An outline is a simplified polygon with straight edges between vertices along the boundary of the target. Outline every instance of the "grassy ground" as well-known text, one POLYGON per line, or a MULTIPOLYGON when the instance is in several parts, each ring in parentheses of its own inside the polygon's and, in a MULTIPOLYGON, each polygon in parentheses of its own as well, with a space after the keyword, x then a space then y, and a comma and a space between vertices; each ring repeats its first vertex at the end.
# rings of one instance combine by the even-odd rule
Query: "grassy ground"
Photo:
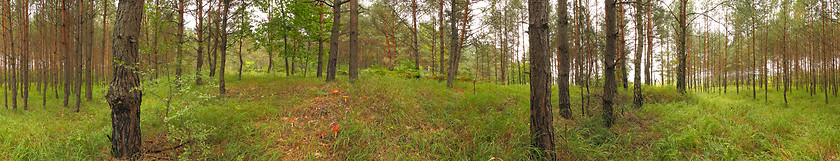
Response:
MULTIPOLYGON (((235 76, 228 75, 228 98, 218 98, 214 84, 202 86, 185 85, 180 91, 169 87, 166 79, 146 82, 141 117, 144 159, 277 160, 489 160, 496 158, 506 160, 524 160, 528 158, 529 145, 528 122, 528 85, 501 85, 461 83, 451 90, 436 80, 399 78, 383 76, 364 75, 364 79, 354 84, 346 83, 342 77, 338 83, 325 83, 321 79, 257 74, 251 74, 238 81, 235 76), (335 126, 340 128, 339 132, 332 131, 335 126)), ((649 103, 641 109, 632 109, 630 90, 619 89, 616 126, 608 130, 600 126, 597 95, 582 97, 594 99, 581 116, 580 87, 571 87, 575 120, 565 120, 556 116, 557 153, 566 160, 840 160, 840 102, 836 97, 825 103, 822 95, 809 96, 805 91, 798 91, 789 96, 791 103, 785 104, 779 91, 771 91, 767 102, 760 91, 758 100, 753 100, 750 90, 742 90, 738 95, 731 89, 727 94, 709 93, 693 93, 683 96, 667 86, 645 88, 645 94, 649 103)), ((96 88, 94 101, 85 102, 80 114, 64 107, 51 91, 48 95, 47 106, 41 106, 39 96, 33 97, 34 110, 27 111, 6 109, 0 111, 0 160, 99 160, 108 158, 110 126, 109 108, 102 98, 103 89, 96 88)))

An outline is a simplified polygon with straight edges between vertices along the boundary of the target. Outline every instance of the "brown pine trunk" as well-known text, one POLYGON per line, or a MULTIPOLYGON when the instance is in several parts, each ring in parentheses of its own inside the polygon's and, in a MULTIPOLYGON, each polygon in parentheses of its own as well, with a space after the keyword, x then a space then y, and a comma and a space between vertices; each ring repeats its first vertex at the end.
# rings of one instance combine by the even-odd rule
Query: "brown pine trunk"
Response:
POLYGON ((92 71, 93 43, 94 37, 93 39, 94 34, 93 29, 93 20, 94 14, 93 9, 93 2, 92 0, 88 2, 86 9, 87 25, 86 29, 88 34, 87 37, 87 52, 86 50, 87 55, 85 58, 85 76, 86 90, 85 96, 88 101, 92 101, 93 97, 92 84, 93 86, 92 71))
POLYGON ((339 36, 341 12, 340 7, 343 2, 340 0, 334 0, 333 7, 333 26, 331 31, 330 46, 330 54, 328 59, 327 76, 326 81, 331 82, 335 80, 337 63, 338 47, 338 41, 339 36))
POLYGON ((439 3, 439 23, 438 27, 439 33, 440 47, 439 63, 440 65, 439 72, 442 76, 445 72, 445 65, 444 61, 445 61, 444 57, 445 53, 445 49, 444 26, 444 0, 440 0, 439 3))
POLYGON ((184 4, 184 0, 178 0, 178 33, 177 37, 178 41, 176 60, 176 67, 175 71, 176 79, 176 83, 179 87, 180 85, 180 78, 182 77, 183 63, 182 64, 183 59, 184 37, 184 4))
POLYGON ((137 157, 140 151, 141 140, 140 119, 140 108, 142 100, 142 91, 135 88, 140 86, 139 67, 133 67, 119 64, 134 64, 138 62, 139 48, 138 40, 140 36, 140 23, 143 13, 143 0, 119 0, 118 13, 114 30, 113 42, 114 46, 113 54, 115 62, 113 62, 114 75, 111 80, 106 98, 111 108, 112 128, 112 133, 109 138, 112 143, 111 150, 111 155, 117 158, 124 159, 133 158, 137 157))
POLYGON ((228 25, 229 11, 231 0, 223 0, 223 11, 220 13, 224 16, 222 19, 222 24, 219 28, 220 36, 221 41, 219 45, 221 46, 221 58, 219 68, 219 95, 222 97, 226 97, 225 74, 226 60, 227 50, 228 34, 226 30, 228 25))
MULTIPOLYGON (((558 26, 557 33, 558 36, 557 59, 559 75, 558 78, 558 103, 561 116, 566 119, 572 119, 572 113, 570 105, 569 82, 569 70, 570 62, 569 60, 570 56, 568 33, 570 29, 569 22, 569 13, 567 7, 567 0, 558 0, 558 4, 557 12, 559 13, 559 17, 557 21, 558 26)), ((540 62, 541 61, 532 59, 532 63, 540 62)), ((537 71, 539 70, 532 69, 532 71, 537 71)), ((535 77, 533 73, 531 77, 535 77)), ((548 45, 547 43, 542 45, 548 45)))
MULTIPOLYGON (((319 24, 320 22, 319 29, 320 33, 318 36, 318 59, 317 66, 316 77, 322 77, 323 67, 323 50, 324 37, 323 39, 324 30, 323 25, 324 27, 324 14, 322 11, 319 15, 319 24)), ((319 3, 319 7, 323 7, 323 3, 319 3)))
POLYGON ((613 123, 613 96, 617 88, 615 80, 615 75, 616 61, 614 60, 615 56, 618 37, 616 30, 616 6, 617 8, 616 0, 605 0, 605 18, 606 40, 604 60, 604 78, 603 103, 602 107, 603 111, 603 115, 606 127, 611 127, 613 123))
MULTIPOLYGON (((415 71, 416 69, 418 73, 417 78, 419 78, 419 72, 420 68, 419 61, 419 55, 418 40, 417 19, 417 4, 416 0, 412 0, 412 4, 413 34, 413 42, 414 62, 415 67, 414 65, 415 71)), ((354 17, 352 16, 354 9, 351 9, 351 17, 354 17)), ((351 20, 352 23, 358 23, 351 20)), ((359 17, 357 13, 355 17, 359 17)), ((351 48, 351 52, 353 51, 352 46, 351 48)), ((351 46, 353 44, 351 40, 351 46)), ((357 9, 354 11, 358 12, 357 9)), ((351 37, 352 40, 352 35, 351 37)), ((352 30, 351 33, 352 34, 352 30)))
POLYGON ((451 33, 450 36, 450 53, 449 70, 447 74, 447 87, 452 89, 455 77, 458 73, 458 68, 460 56, 460 52, 459 33, 457 26, 458 16, 459 16, 457 11, 458 7, 456 0, 451 0, 450 26, 451 33))
MULTIPOLYGON (((348 54, 349 64, 349 70, 348 72, 350 81, 353 82, 358 79, 358 62, 359 44, 358 35, 359 37, 358 24, 358 19, 359 15, 358 6, 359 5, 358 0, 350 0, 350 15, 349 32, 349 50, 348 54)), ((416 33, 415 36, 416 39, 416 33)))
POLYGON ((529 20, 529 28, 530 34, 529 39, 530 47, 529 51, 532 62, 530 66, 532 73, 530 76, 530 89, 531 93, 530 100, 531 104, 530 123, 530 134, 533 139, 531 143, 534 148, 535 146, 534 156, 536 160, 557 160, 554 145, 554 136, 553 119, 551 105, 551 81, 549 35, 548 15, 550 3, 546 0, 528 0, 529 20))
POLYGON ((201 70, 203 65, 204 43, 204 27, 203 23, 204 19, 203 6, 204 8, 203 1, 204 0, 198 0, 197 3, 197 10, 198 12, 196 16, 197 17, 198 25, 196 26, 197 44, 196 62, 196 66, 195 70, 196 76, 195 84, 198 85, 202 85, 202 81, 201 70))

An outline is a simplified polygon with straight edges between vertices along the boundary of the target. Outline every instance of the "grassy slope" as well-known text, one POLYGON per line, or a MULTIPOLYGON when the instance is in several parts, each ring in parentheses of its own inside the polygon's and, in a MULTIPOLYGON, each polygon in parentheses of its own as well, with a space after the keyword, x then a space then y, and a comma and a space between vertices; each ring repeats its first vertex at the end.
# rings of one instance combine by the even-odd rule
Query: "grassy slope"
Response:
MULTIPOLYGON (((320 160, 324 159, 387 160, 398 158, 410 160, 486 160, 494 157, 506 160, 519 160, 527 158, 528 144, 528 86, 520 85, 503 86, 478 83, 473 94, 472 84, 460 83, 451 91, 438 81, 369 76, 354 85, 346 83, 324 83, 321 79, 247 74, 242 82, 229 75, 229 99, 216 99, 214 85, 199 87, 187 86, 183 91, 173 91, 176 95, 167 109, 167 97, 170 89, 160 85, 148 85, 144 99, 142 117, 145 158, 196 158, 278 160, 320 160), (342 129, 337 134, 331 130, 336 124, 342 129), (180 143, 187 146, 169 150, 180 143)), ((826 105, 821 97, 811 97, 805 92, 794 93, 790 104, 784 105, 779 92, 771 92, 769 101, 755 100, 743 90, 740 95, 731 91, 727 94, 698 93, 683 97, 673 91, 671 87, 650 87, 645 94, 652 103, 642 109, 633 109, 629 106, 631 98, 628 90, 620 90, 617 126, 611 129, 598 127, 598 108, 587 108, 594 116, 581 118, 579 87, 572 87, 572 98, 576 120, 563 120, 556 115, 555 127, 559 154, 567 159, 583 160, 602 159, 634 160, 639 159, 692 159, 735 160, 752 159, 837 160, 840 147, 840 101, 833 99, 826 105)), ((47 108, 36 105, 35 110, 25 111, 0 110, 0 160, 68 160, 99 159, 107 157, 109 145, 106 135, 110 134, 109 109, 101 99, 86 103, 80 115, 60 106, 60 101, 50 92, 47 108)), ((102 98, 102 89, 97 89, 95 98, 102 98)), ((598 105, 599 101, 593 100, 592 105, 598 105)))

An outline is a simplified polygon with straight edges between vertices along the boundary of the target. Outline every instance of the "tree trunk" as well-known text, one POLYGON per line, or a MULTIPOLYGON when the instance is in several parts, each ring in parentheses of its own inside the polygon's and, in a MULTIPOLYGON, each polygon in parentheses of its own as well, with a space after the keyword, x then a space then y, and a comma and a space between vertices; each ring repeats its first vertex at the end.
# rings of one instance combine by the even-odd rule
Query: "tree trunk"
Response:
POLYGON ((678 43, 677 45, 678 49, 677 54, 678 58, 677 75, 677 88, 680 92, 685 93, 686 91, 686 48, 687 28, 688 28, 686 20, 686 8, 688 0, 680 0, 679 26, 678 39, 678 43))
POLYGON ((29 76, 29 58, 30 52, 29 45, 30 41, 29 36, 30 32, 29 27, 29 0, 22 0, 22 3, 17 5, 22 5, 20 15, 21 13, 22 33, 21 31, 22 39, 22 56, 20 65, 22 70, 22 76, 21 81, 23 89, 22 90, 23 109, 27 111, 28 105, 29 91, 30 87, 29 76))
MULTIPOLYGON (((561 116, 566 119, 572 119, 572 114, 570 105, 569 80, 569 65, 570 67, 569 54, 568 33, 570 29, 569 22, 569 14, 567 4, 567 0, 558 0, 558 4, 557 12, 559 13, 559 17, 557 21, 558 27, 557 32, 559 45, 557 49, 558 54, 557 56, 559 69, 558 82, 558 91, 559 101, 558 103, 561 116)), ((532 58, 532 64, 540 61, 532 58)), ((538 35, 530 35, 534 37, 538 35)), ((531 77, 534 77, 533 72, 531 77)), ((532 69, 532 71, 538 71, 533 69, 532 69)), ((542 3, 548 3, 547 1, 542 3)))
POLYGON ((531 93, 530 100, 531 104, 530 129, 530 134, 533 139, 531 145, 536 148, 535 156, 537 160, 557 160, 554 145, 554 136, 553 119, 551 105, 551 81, 549 35, 548 15, 550 3, 546 0, 528 0, 529 18, 529 28, 530 34, 529 39, 530 47, 529 51, 532 62, 530 66, 532 73, 530 76, 530 89, 531 93))
MULTIPOLYGON (((417 4, 416 0, 412 0, 412 4, 413 34, 413 42, 414 62, 415 67, 414 65, 415 70, 417 70, 418 74, 416 78, 419 78, 420 67, 419 62, 419 55, 418 40, 417 19, 417 4)), ((351 14, 352 16, 352 11, 355 9, 351 9, 351 14)), ((358 17, 358 14, 356 14, 356 17, 358 17)), ((353 43, 351 41, 351 47, 353 43)), ((357 9, 354 11, 358 12, 357 9)), ((358 22, 355 22, 351 21, 351 22, 356 23, 358 22)), ((352 30, 351 33, 352 35, 352 30)))
POLYGON ((222 97, 226 97, 225 74, 226 60, 227 50, 228 34, 226 30, 228 25, 229 11, 231 0, 223 0, 224 4, 222 13, 224 17, 222 19, 222 24, 219 28, 221 43, 220 41, 221 51, 221 58, 219 68, 219 95, 222 97))
POLYGON ((444 0, 440 0, 439 3, 439 30, 440 48, 439 63, 440 65, 439 72, 442 76, 445 72, 445 61, 444 57, 445 53, 445 49, 444 26, 444 0))
POLYGON ((176 67, 175 71, 176 79, 176 83, 179 87, 180 85, 180 80, 182 76, 183 64, 182 62, 183 60, 184 37, 184 4, 184 0, 178 0, 178 33, 177 37, 178 41, 176 60, 176 67))
POLYGON ((338 45, 339 37, 341 12, 340 7, 343 2, 340 0, 334 0, 333 7, 333 26, 331 31, 330 46, 330 54, 328 59, 327 76, 326 81, 331 82, 335 80, 336 74, 337 59, 338 51, 338 45))
POLYGON ((451 31, 450 38, 450 53, 449 70, 447 74, 447 88, 453 88, 453 83, 455 78, 458 73, 458 68, 460 56, 460 48, 459 37, 459 32, 457 26, 458 14, 457 9, 458 9, 456 0, 451 0, 450 26, 451 31))
MULTIPOLYGON (((13 28, 14 24, 12 20, 11 9, 7 9, 7 13, 8 21, 10 25, 8 30, 10 35, 10 49, 11 53, 9 53, 10 56, 8 61, 10 64, 8 69, 11 70, 11 84, 9 85, 11 88, 12 96, 11 94, 12 102, 12 109, 17 109, 17 89, 18 85, 17 80, 17 73, 16 60, 17 62, 16 54, 19 52, 15 52, 15 42, 13 28)), ((11 7, 10 4, 11 4, 11 0, 7 1, 7 6, 11 7)))
POLYGON ((196 66, 195 70, 196 76, 195 84, 198 85, 203 85, 202 81, 201 70, 203 65, 204 43, 204 28, 203 23, 204 19, 203 6, 204 8, 203 1, 204 0, 198 0, 197 2, 196 0, 197 6, 197 10, 198 12, 196 16, 197 17, 198 25, 196 26, 197 44, 196 62, 196 66))
MULTIPOLYGON (((273 45, 272 41, 273 37, 273 33, 272 32, 268 32, 268 43, 269 47, 267 47, 268 52, 267 52, 269 60, 267 70, 266 68, 266 73, 271 73, 271 71, 273 67, 273 56, 276 54, 274 54, 272 49, 273 45)), ((273 25, 271 16, 273 15, 272 12, 273 10, 272 5, 271 3, 268 3, 269 7, 268 5, 269 13, 268 11, 269 21, 267 22, 271 25, 272 23, 273 25)))
MULTIPOLYGON (((316 77, 322 77, 323 65, 323 50, 324 37, 323 39, 324 30, 323 25, 324 27, 324 13, 322 12, 318 14, 320 18, 319 20, 320 26, 319 24, 318 44, 318 59, 317 66, 316 77)), ((323 3, 319 3, 319 7, 323 7, 323 3)))
POLYGON ((349 46, 350 48, 348 53, 349 65, 349 78, 351 82, 353 82, 358 79, 358 62, 359 44, 358 35, 359 37, 358 24, 358 19, 359 15, 358 6, 358 0, 350 0, 350 15, 349 32, 349 46))
POLYGON ((642 55, 644 54, 644 34, 642 14, 643 12, 643 3, 639 1, 635 2, 636 14, 635 19, 636 27, 635 25, 636 31, 636 48, 634 64, 634 103, 636 106, 636 108, 640 108, 642 106, 643 102, 641 73, 642 69, 641 63, 642 59, 642 55))
POLYGON ((616 61, 615 63, 616 44, 618 40, 618 34, 616 24, 616 0, 605 0, 605 25, 606 40, 604 60, 604 78, 603 103, 602 107, 603 111, 603 115, 606 127, 611 127, 614 122, 612 104, 613 106, 613 96, 616 89, 615 75, 616 61))
POLYGON ((114 47, 113 54, 115 62, 113 62, 114 75, 109 85, 109 89, 106 95, 107 100, 111 108, 112 128, 112 133, 109 138, 112 143, 111 150, 112 156, 122 159, 135 158, 139 156, 141 141, 140 116, 140 108, 142 100, 142 90, 135 88, 140 86, 139 66, 132 66, 138 62, 139 46, 138 42, 140 35, 140 24, 143 14, 143 0, 120 0, 119 2, 113 40, 114 47))
POLYGON ((87 52, 86 50, 87 55, 85 58, 85 74, 86 92, 85 94, 87 101, 92 101, 93 98, 92 83, 93 85, 92 72, 93 43, 94 38, 93 25, 94 21, 93 20, 94 15, 93 6, 93 0, 88 1, 87 12, 85 16, 87 17, 87 25, 86 29, 88 33, 87 38, 87 52))
MULTIPOLYGON (((653 80, 653 74, 651 71, 652 66, 653 62, 653 28, 652 23, 653 19, 652 16, 653 0, 648 0, 646 4, 646 8, 647 32, 647 54, 645 64, 645 74, 646 78, 645 81, 647 85, 653 85, 654 81, 653 80)), ((663 72, 665 71, 661 71, 659 72, 663 72)))

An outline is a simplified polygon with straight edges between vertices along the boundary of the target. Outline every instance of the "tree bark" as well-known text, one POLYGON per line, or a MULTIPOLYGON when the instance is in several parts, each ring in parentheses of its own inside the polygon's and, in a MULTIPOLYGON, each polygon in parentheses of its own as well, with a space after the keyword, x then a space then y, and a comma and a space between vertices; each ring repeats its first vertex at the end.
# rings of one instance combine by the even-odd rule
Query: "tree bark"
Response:
POLYGON ((327 76, 326 81, 331 82, 335 80, 336 74, 337 59, 338 51, 338 42, 339 37, 341 12, 340 7, 343 2, 340 0, 334 0, 333 7, 333 26, 331 31, 330 46, 330 53, 327 68, 327 76))
POLYGON ((230 18, 229 11, 231 0, 223 0, 223 12, 220 13, 224 16, 222 19, 222 24, 219 28, 221 40, 220 44, 221 48, 221 57, 219 69, 219 95, 222 97, 226 97, 225 75, 226 59, 227 52, 228 34, 226 30, 228 25, 228 19, 230 18))
POLYGON ((634 103, 637 109, 638 108, 642 107, 643 102, 642 87, 642 75, 641 77, 642 65, 641 67, 642 56, 644 53, 644 39, 645 35, 644 34, 642 14, 644 9, 643 8, 643 3, 638 1, 635 3, 636 7, 635 21, 636 25, 635 27, 636 29, 636 41, 637 39, 634 66, 634 95, 635 95, 634 99, 634 103))
POLYGON ((439 3, 439 30, 440 48, 439 63, 440 65, 439 72, 442 76, 445 72, 445 67, 444 63, 445 59, 444 57, 445 53, 445 49, 444 26, 444 21, 445 23, 444 16, 444 0, 440 0, 439 3))
POLYGON ((618 34, 616 24, 616 12, 615 8, 617 5, 615 0, 605 0, 605 25, 606 40, 604 60, 604 79, 605 81, 603 93, 603 115, 606 127, 611 127, 614 121, 613 114, 613 96, 616 90, 615 69, 617 64, 615 63, 616 44, 618 40, 618 34))
MULTIPOLYGON (((417 18, 417 4, 416 0, 412 0, 412 9, 413 29, 413 43, 414 63, 415 67, 414 65, 415 71, 416 69, 418 73, 417 78, 419 78, 420 67, 419 62, 419 56, 418 39, 417 18)), ((358 14, 356 14, 356 17, 358 17, 358 14)), ((352 13, 353 9, 351 9, 352 13)), ((356 8, 356 12, 358 12, 357 10, 356 8)))
POLYGON ((554 141, 553 114, 551 108, 551 81, 549 35, 548 16, 550 3, 546 0, 528 0, 529 20, 529 43, 531 44, 529 48, 530 58, 532 62, 530 66, 532 73, 530 76, 530 92, 531 90, 530 103, 531 112, 530 121, 530 134, 533 139, 531 145, 536 148, 535 156, 537 160, 557 160, 554 148, 554 141))
POLYGON ((451 0, 450 26, 451 33, 450 36, 450 51, 449 70, 447 74, 447 88, 453 88, 453 83, 455 78, 458 74, 458 68, 460 56, 460 47, 459 32, 457 26, 458 15, 457 0, 451 0))
POLYGON ((202 80, 201 71, 203 65, 204 43, 204 27, 203 23, 204 19, 203 6, 204 8, 203 1, 204 0, 198 0, 196 1, 197 5, 197 12, 198 12, 196 16, 198 25, 196 27, 197 42, 196 65, 195 71, 196 75, 195 84, 197 85, 201 85, 203 84, 202 80))
MULTIPOLYGON (((322 12, 320 13, 319 14, 319 20, 320 26, 319 24, 318 44, 318 58, 316 76, 318 78, 322 77, 323 65, 323 54, 324 54, 323 50, 324 37, 323 39, 324 29, 324 13, 322 12)), ((320 3, 318 8, 323 7, 323 3, 320 3)))
MULTIPOLYGON (((570 60, 569 62, 570 55, 568 33, 570 31, 569 20, 569 14, 567 4, 567 0, 558 0, 558 4, 557 12, 559 13, 559 17, 557 21, 558 27, 557 32, 558 42, 559 44, 557 49, 558 54, 557 56, 559 69, 558 80, 558 91, 559 101, 558 103, 561 116, 566 119, 572 119, 572 114, 570 105, 569 80, 569 72, 570 60)), ((531 59, 533 64, 540 60, 531 59)))
POLYGON ((349 65, 349 78, 351 82, 357 81, 358 77, 358 62, 359 44, 358 35, 359 37, 358 24, 358 19, 359 15, 358 6, 358 0, 350 0, 350 13, 349 34, 350 38, 349 39, 349 46, 350 48, 348 53, 349 65))
POLYGON ((120 0, 118 5, 117 16, 113 37, 114 51, 113 55, 114 59, 113 65, 114 75, 109 85, 109 89, 106 95, 107 100, 111 108, 112 128, 112 132, 110 140, 112 142, 111 151, 112 156, 122 159, 135 158, 139 156, 141 141, 140 116, 140 108, 142 100, 142 90, 135 88, 140 86, 139 68, 138 63, 139 46, 138 42, 140 35, 140 22, 142 21, 144 0, 120 0))
POLYGON ((678 48, 677 55, 678 59, 677 74, 677 85, 676 83, 677 88, 680 92, 685 93, 686 91, 686 48, 687 28, 688 28, 686 20, 686 8, 688 0, 680 0, 679 26, 678 37, 678 42, 677 46, 678 48))

